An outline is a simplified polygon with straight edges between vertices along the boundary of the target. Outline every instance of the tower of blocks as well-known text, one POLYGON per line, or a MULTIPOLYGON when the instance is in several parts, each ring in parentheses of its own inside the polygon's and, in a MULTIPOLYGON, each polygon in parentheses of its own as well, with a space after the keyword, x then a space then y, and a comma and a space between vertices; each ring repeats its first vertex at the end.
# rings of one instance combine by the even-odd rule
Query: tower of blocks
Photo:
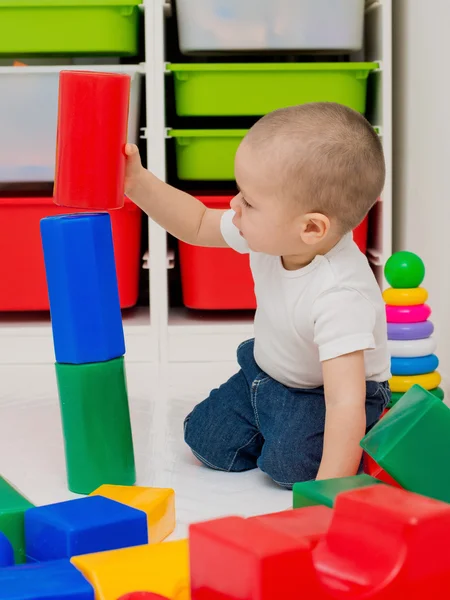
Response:
POLYGON ((420 286, 425 276, 425 268, 421 258, 410 252, 399 252, 392 255, 385 265, 385 277, 391 287, 384 291, 383 296, 386 303, 386 312, 388 327, 389 348, 391 353, 391 367, 392 377, 390 381, 392 397, 389 409, 397 402, 406 391, 416 384, 420 385, 442 401, 444 394, 440 387, 441 377, 437 370, 439 361, 435 353, 436 343, 432 336, 434 329, 433 323, 429 320, 431 309, 426 303, 428 296, 427 290, 420 286))
MULTIPOLYGON (((42 219, 41 228, 56 359, 56 370, 64 436, 69 490, 86 495, 103 484, 132 485, 135 481, 135 467, 124 361, 125 347, 114 254, 110 215, 106 212, 72 214, 42 219)), ((106 210, 123 206, 124 174, 130 80, 128 75, 78 72, 62 72, 60 78, 57 153, 56 161, 55 202, 64 206, 106 210)))

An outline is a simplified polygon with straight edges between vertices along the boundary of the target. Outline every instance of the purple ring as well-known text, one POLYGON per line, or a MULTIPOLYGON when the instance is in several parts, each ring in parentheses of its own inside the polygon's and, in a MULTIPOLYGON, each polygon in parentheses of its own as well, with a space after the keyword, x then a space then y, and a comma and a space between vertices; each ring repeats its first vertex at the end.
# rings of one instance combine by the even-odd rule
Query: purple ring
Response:
POLYGON ((415 323, 387 323, 388 339, 393 340, 411 340, 424 339, 430 337, 434 331, 434 324, 428 320, 427 321, 415 323))

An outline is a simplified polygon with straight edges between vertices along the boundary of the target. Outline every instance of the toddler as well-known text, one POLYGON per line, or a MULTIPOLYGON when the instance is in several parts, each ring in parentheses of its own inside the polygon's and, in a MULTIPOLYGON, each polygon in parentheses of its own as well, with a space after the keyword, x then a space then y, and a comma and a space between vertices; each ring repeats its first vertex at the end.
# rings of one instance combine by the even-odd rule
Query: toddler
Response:
POLYGON ((312 103, 280 109, 263 117, 251 128, 238 149, 235 159, 235 177, 239 192, 227 211, 207 209, 197 199, 168 185, 143 168, 135 145, 127 145, 126 194, 173 236, 196 246, 225 247, 249 254, 257 301, 254 329, 255 338, 242 343, 236 352, 240 371, 214 391, 187 416, 184 425, 185 440, 198 460, 212 469, 233 472, 259 468, 286 489, 301 481, 351 476, 360 471, 362 452, 358 442, 379 418, 389 400, 390 361, 387 346, 387 330, 382 295, 367 260, 353 241, 352 230, 361 222, 381 194, 385 176, 384 156, 378 136, 363 116, 344 106, 332 103, 312 103))

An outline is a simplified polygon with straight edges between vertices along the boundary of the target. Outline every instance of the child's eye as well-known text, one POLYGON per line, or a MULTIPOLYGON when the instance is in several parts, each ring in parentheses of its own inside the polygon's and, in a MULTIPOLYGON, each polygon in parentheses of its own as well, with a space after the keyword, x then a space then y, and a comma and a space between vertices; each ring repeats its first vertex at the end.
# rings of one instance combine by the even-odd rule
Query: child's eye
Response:
POLYGON ((241 196, 241 200, 243 205, 247 208, 251 208, 251 206, 246 200, 243 196, 241 196))

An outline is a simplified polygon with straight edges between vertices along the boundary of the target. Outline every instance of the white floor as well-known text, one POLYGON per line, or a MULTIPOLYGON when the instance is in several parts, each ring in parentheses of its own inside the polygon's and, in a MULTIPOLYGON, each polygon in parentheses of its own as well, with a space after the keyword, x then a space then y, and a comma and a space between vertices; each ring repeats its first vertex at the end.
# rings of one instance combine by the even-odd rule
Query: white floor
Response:
MULTIPOLYGON (((177 509, 177 528, 173 538, 186 536, 188 523, 228 515, 254 515, 285 509, 292 505, 290 492, 279 489, 258 470, 241 474, 229 474, 212 471, 199 465, 183 442, 182 427, 184 417, 194 405, 208 394, 209 390, 229 377, 237 369, 234 362, 222 363, 174 363, 163 368, 150 363, 131 363, 127 365, 128 384, 138 478, 138 485, 175 488, 177 509)), ((66 483, 62 433, 53 364, 38 365, 16 365, 0 366, 0 474, 8 479, 35 504, 50 503, 76 497, 68 491, 66 483)))

